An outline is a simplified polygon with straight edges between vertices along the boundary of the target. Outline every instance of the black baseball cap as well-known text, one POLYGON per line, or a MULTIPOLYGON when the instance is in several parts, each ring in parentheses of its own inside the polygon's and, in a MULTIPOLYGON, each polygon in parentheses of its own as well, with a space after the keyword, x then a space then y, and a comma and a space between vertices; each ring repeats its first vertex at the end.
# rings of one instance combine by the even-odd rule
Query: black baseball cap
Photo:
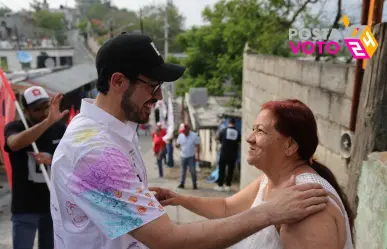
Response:
POLYGON ((146 35, 134 33, 126 33, 124 32, 119 35, 112 38, 107 41, 102 45, 97 53, 96 60, 96 65, 98 76, 103 77, 109 76, 115 72, 120 72, 128 76, 137 76, 138 74, 142 74, 154 80, 165 82, 171 82, 177 80, 183 75, 186 68, 182 66, 164 62, 164 60, 151 39, 146 35))

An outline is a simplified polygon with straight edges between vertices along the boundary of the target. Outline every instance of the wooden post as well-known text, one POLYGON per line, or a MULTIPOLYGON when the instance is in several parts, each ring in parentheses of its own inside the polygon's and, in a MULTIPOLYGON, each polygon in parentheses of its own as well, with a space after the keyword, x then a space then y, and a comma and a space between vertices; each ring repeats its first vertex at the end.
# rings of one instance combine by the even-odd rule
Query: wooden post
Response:
POLYGON ((181 123, 185 123, 185 109, 184 105, 185 99, 185 93, 182 98, 181 113, 181 123))
POLYGON ((353 151, 349 166, 349 179, 347 187, 347 195, 355 215, 357 210, 357 187, 362 165, 368 154, 375 151, 387 151, 387 86, 386 82, 387 76, 387 23, 384 23, 375 25, 373 33, 379 45, 372 58, 368 61, 364 76, 362 89, 360 97, 359 106, 357 116, 356 129, 353 146, 353 151))

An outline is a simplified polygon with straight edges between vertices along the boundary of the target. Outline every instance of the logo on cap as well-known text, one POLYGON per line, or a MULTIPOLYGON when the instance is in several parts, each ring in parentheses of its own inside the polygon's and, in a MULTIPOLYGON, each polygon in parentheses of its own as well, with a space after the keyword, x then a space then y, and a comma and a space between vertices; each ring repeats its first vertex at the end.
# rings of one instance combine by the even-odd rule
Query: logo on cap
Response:
POLYGON ((151 45, 154 49, 158 56, 160 56, 161 55, 157 49, 154 43, 152 42, 150 43, 151 45))
POLYGON ((34 89, 33 88, 32 93, 35 97, 41 95, 41 91, 38 89, 34 89))

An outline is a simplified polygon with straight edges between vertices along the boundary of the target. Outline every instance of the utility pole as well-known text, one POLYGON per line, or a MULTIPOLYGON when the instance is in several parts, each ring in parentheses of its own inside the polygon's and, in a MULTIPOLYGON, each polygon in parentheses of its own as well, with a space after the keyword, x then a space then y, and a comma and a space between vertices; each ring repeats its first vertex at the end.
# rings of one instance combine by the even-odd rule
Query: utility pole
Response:
POLYGON ((164 58, 165 60, 168 56, 169 52, 169 45, 168 41, 169 37, 169 30, 168 15, 169 5, 173 3, 169 0, 167 0, 166 9, 165 7, 164 28, 164 58))
POLYGON ((380 23, 375 25, 373 32, 376 39, 379 45, 372 57, 368 62, 364 75, 363 85, 360 97, 359 104, 362 108, 358 110, 358 117, 356 123, 356 130, 353 145, 353 150, 350 163, 349 180, 347 187, 347 196, 353 211, 356 213, 357 207, 357 194, 359 178, 364 167, 368 169, 363 163, 371 152, 381 152, 387 150, 387 134, 385 131, 385 125, 387 121, 387 88, 385 82, 387 76, 385 68, 387 57, 387 47, 385 42, 387 38, 387 23, 380 23))
POLYGON ((142 8, 140 8, 140 24, 141 34, 144 34, 143 19, 142 12, 142 8))
POLYGON ((17 49, 20 50, 21 48, 20 43, 20 39, 18 29, 15 23, 14 29, 16 38, 17 45, 17 49))
MULTIPOLYGON (((350 131, 355 132, 356 122, 357 113, 358 111, 359 101, 361 90, 364 71, 363 66, 363 61, 361 58, 360 60, 356 60, 355 69, 355 75, 353 92, 351 110, 350 123, 349 127, 350 131)), ((369 0, 362 0, 362 4, 361 17, 360 24, 363 25, 367 25, 370 4, 369 0)))
POLYGON ((114 37, 113 30, 113 20, 111 17, 110 21, 110 25, 109 23, 110 27, 110 38, 113 38, 114 37))

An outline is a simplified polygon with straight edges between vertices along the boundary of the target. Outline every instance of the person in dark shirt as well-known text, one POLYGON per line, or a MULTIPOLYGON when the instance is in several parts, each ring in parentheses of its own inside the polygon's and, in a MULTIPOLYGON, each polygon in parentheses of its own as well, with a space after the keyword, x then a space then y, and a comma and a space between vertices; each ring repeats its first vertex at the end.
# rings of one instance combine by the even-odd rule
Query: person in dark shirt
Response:
POLYGON ((54 249, 53 236, 53 225, 50 213, 50 193, 39 165, 44 164, 50 176, 50 171, 51 159, 58 144, 65 132, 66 128, 65 123, 59 122, 69 111, 60 112, 59 106, 63 96, 57 94, 51 101, 45 90, 41 87, 34 87, 27 88, 22 97, 22 101, 25 111, 27 122, 30 128, 26 130, 21 120, 17 120, 7 124, 4 131, 6 140, 5 149, 9 154, 10 160, 12 167, 12 179, 13 183, 11 208, 13 227, 13 249, 32 249, 34 242, 36 231, 39 230, 38 235, 39 249, 54 249), (35 154, 31 145, 35 142, 40 152, 35 154))
POLYGON ((224 128, 219 134, 219 140, 221 144, 221 147, 219 161, 219 172, 218 185, 214 189, 218 191, 224 191, 222 190, 230 191, 231 184, 236 161, 238 156, 239 144, 241 140, 240 132, 235 128, 235 119, 230 119, 228 123, 228 127, 224 128), (226 185, 227 186, 223 187, 225 175, 226 167, 228 168, 227 173, 226 185))

